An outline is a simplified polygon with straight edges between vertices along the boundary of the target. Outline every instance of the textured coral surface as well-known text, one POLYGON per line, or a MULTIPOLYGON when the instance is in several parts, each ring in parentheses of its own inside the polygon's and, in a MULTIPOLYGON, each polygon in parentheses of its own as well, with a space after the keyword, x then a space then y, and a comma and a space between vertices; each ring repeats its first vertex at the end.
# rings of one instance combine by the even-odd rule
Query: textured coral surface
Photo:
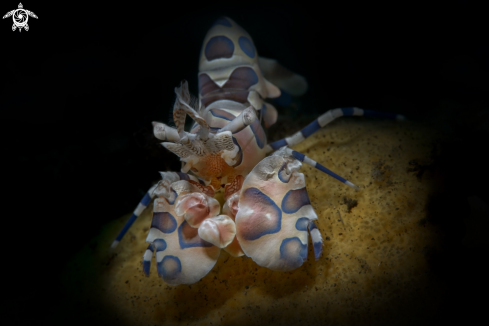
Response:
POLYGON ((436 173, 429 169, 439 136, 429 129, 412 122, 396 122, 362 118, 342 118, 294 148, 361 187, 358 192, 306 165, 300 170, 305 174, 308 192, 319 219, 317 224, 325 240, 323 256, 316 262, 310 244, 308 259, 301 268, 290 272, 275 272, 258 266, 248 257, 233 258, 223 250, 215 267, 201 281, 191 285, 167 286, 157 275, 154 260, 149 278, 143 275, 141 263, 143 253, 147 246, 145 240, 153 212, 149 208, 135 223, 115 251, 110 252, 109 246, 129 216, 124 216, 106 226, 67 266, 65 283, 69 294, 66 299, 66 316, 75 316, 80 323, 97 320, 100 324, 136 325, 287 325, 345 324, 349 325, 424 324, 434 322, 447 288, 430 270, 429 257, 439 247, 440 237, 436 227, 426 222, 428 200, 436 188, 436 173))

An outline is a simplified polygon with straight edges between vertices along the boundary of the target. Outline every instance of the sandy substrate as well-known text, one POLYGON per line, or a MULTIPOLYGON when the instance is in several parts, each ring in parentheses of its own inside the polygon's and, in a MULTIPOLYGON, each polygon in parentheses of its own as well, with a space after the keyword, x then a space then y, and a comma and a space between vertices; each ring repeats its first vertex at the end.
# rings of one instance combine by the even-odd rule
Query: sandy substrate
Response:
POLYGON ((430 253, 439 251, 440 235, 435 226, 427 222, 427 205, 437 186, 437 176, 430 167, 440 135, 430 129, 411 122, 397 122, 363 118, 345 118, 337 121, 294 148, 358 185, 361 190, 356 191, 304 164, 301 170, 305 175, 308 193, 319 218, 317 224, 325 240, 323 256, 315 262, 310 243, 308 261, 300 268, 291 272, 275 272, 258 266, 248 257, 235 258, 222 251, 215 267, 199 282, 192 285, 168 286, 157 275, 154 261, 149 278, 143 275, 141 263, 146 246, 145 239, 151 222, 152 210, 144 211, 114 252, 108 249, 130 214, 124 216, 107 225, 68 265, 64 273, 67 293, 64 319, 74 317, 81 324, 158 325, 315 325, 322 323, 338 325, 379 325, 428 324, 436 320, 447 289, 446 284, 432 273, 429 262, 430 253))

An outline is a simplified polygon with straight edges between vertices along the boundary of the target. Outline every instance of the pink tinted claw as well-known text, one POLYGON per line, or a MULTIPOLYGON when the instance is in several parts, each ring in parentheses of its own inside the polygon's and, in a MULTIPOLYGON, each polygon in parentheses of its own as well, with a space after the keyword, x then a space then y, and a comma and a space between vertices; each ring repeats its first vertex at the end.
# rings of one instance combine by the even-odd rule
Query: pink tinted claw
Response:
POLYGON ((200 193, 192 193, 190 194, 182 195, 177 199, 175 207, 175 211, 177 215, 181 216, 183 215, 185 219, 191 226, 195 228, 199 227, 204 220, 210 217, 214 216, 219 213, 220 207, 219 202, 215 199, 204 194, 200 193))
POLYGON ((205 219, 215 216, 220 212, 220 205, 217 200, 201 192, 199 188, 192 184, 184 180, 172 183, 172 188, 177 192, 178 196, 175 202, 175 213, 179 216, 183 216, 191 227, 198 228, 205 219))
POLYGON ((198 229, 198 233, 200 237, 204 240, 209 242, 220 248, 223 248, 227 246, 234 240, 236 232, 236 227, 234 222, 229 216, 225 215, 220 215, 218 216, 212 217, 204 220, 198 229))

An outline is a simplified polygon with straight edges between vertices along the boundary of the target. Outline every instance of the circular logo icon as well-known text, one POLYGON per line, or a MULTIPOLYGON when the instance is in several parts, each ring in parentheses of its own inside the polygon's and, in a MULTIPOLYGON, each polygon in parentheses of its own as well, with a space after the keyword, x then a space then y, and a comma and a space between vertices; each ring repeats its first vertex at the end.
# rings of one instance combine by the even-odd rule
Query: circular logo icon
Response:
POLYGON ((25 10, 21 9, 17 9, 14 13, 13 15, 13 19, 16 26, 19 27, 24 27, 27 23, 28 20, 28 16, 25 10))

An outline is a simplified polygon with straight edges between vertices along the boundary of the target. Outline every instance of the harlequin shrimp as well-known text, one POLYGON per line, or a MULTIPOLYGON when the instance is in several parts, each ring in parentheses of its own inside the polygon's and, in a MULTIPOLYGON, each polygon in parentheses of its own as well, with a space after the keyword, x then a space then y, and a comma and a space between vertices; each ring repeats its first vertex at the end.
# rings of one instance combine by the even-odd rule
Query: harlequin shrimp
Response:
POLYGON ((316 260, 321 256, 323 242, 322 237, 314 221, 318 219, 306 191, 304 175, 298 171, 305 162, 353 188, 358 187, 306 156, 289 148, 297 144, 338 117, 345 116, 375 116, 401 120, 401 115, 389 114, 355 108, 346 108, 330 110, 290 137, 268 144, 262 124, 267 128, 277 121, 277 110, 263 99, 280 97, 282 89, 293 95, 301 95, 307 90, 307 83, 303 77, 291 72, 273 60, 259 57, 250 35, 230 18, 222 17, 215 22, 206 35, 200 55, 199 72, 199 99, 191 97, 186 81, 175 89, 176 99, 173 110, 174 128, 159 122, 153 122, 155 137, 163 141, 162 145, 182 159, 182 172, 160 172, 162 180, 148 191, 112 245, 116 246, 132 224, 154 197, 153 217, 146 241, 149 245, 143 256, 143 272, 149 276, 151 261, 155 255, 158 275, 169 285, 196 283, 214 267, 222 248, 234 257, 246 255, 259 265, 278 271, 289 271, 300 267, 306 259, 310 233, 316 260), (187 114, 195 121, 189 132, 183 130, 187 114))

